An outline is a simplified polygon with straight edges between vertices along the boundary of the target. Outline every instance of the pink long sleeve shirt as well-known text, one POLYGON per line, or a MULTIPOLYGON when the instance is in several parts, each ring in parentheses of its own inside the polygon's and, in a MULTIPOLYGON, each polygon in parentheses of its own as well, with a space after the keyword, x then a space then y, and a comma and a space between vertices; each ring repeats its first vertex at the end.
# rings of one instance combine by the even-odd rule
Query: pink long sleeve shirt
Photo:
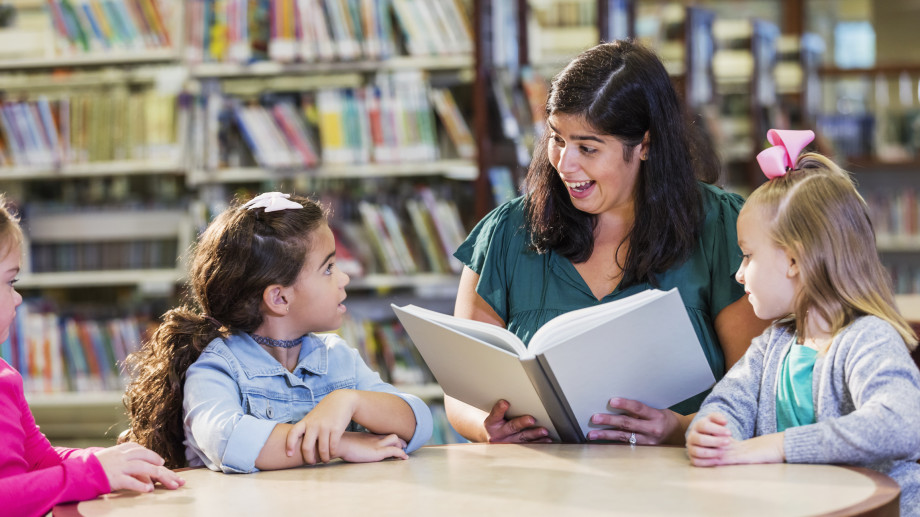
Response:
POLYGON ((98 449, 70 449, 51 446, 46 437, 41 433, 25 400, 21 374, 0 358, 0 510, 4 515, 27 516, 38 516, 46 514, 56 504, 64 502, 87 500, 110 492, 110 486, 101 464, 94 454, 98 449))

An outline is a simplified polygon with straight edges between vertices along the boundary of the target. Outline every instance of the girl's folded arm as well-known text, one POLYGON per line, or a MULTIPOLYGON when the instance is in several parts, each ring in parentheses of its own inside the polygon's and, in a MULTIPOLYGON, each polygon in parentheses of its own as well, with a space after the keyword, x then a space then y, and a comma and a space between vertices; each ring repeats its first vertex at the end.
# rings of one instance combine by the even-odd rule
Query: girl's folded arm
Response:
POLYGON ((382 381, 378 373, 370 369, 361 359, 356 350, 350 349, 355 358, 356 389, 360 395, 359 402, 353 420, 378 435, 395 434, 408 443, 407 452, 411 452, 422 446, 430 439, 433 429, 433 421, 429 407, 418 397, 400 392, 391 385, 382 381))

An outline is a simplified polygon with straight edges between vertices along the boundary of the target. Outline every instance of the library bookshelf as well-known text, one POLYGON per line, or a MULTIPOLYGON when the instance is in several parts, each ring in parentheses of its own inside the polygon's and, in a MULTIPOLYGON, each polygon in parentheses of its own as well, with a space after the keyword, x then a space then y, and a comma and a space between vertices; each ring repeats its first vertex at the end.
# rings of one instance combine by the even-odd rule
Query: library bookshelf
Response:
MULTIPOLYGON (((394 0, 394 12, 375 13, 390 43, 372 40, 373 30, 361 41, 339 20, 327 20, 332 53, 310 61, 306 42, 290 42, 291 27, 280 27, 266 47, 269 55, 258 55, 257 35, 242 41, 232 32, 223 55, 213 41, 196 38, 212 29, 203 20, 222 20, 200 15, 214 3, 167 0, 116 0, 111 3, 138 34, 112 21, 109 33, 70 32, 90 20, 81 13, 69 26, 50 20, 41 32, 50 38, 38 56, 0 57, 0 189, 19 207, 26 236, 25 268, 18 286, 31 302, 27 316, 52 334, 56 325, 70 325, 91 335, 97 325, 105 343, 116 339, 108 330, 130 318, 140 342, 144 328, 182 297, 185 272, 184 253, 211 217, 228 205, 231 198, 274 189, 324 195, 333 184, 332 204, 342 213, 362 201, 367 217, 396 218, 375 229, 359 217, 336 219, 346 238, 376 230, 399 233, 414 257, 383 256, 379 249, 356 246, 351 250, 361 264, 349 287, 349 302, 373 308, 353 312, 384 319, 394 294, 407 302, 453 299, 459 277, 448 251, 471 220, 469 192, 480 174, 475 156, 457 149, 476 149, 468 121, 435 109, 427 95, 433 88, 458 93, 456 102, 469 103, 474 75, 473 41, 467 0, 425 3, 423 20, 394 0), (302 108, 322 108, 310 97, 328 89, 344 100, 361 99, 376 88, 386 93, 377 97, 404 126, 395 143, 379 154, 380 141, 365 139, 333 160, 333 140, 348 141, 364 125, 352 126, 335 138, 302 108), (409 196, 422 208, 411 222, 400 203, 409 196), (287 153, 293 158, 289 163, 261 162, 257 158, 287 153), (280 139, 248 138, 247 132, 276 132, 280 139), (315 163, 294 152, 312 150, 317 155, 315 163), (270 119, 242 116, 247 107, 270 119), (294 111, 275 112, 278 103, 292 106, 294 111), (442 219, 419 220, 425 214, 441 214, 442 219), (444 31, 425 29, 435 21, 444 31), (113 264, 114 256, 135 259, 113 264), (158 11, 134 11, 157 5, 158 11)), ((54 372, 68 379, 51 382, 45 373, 25 371, 29 400, 40 426, 57 444, 109 444, 126 425, 121 399, 122 378, 107 384, 91 380, 75 392, 66 359, 54 372)), ((66 16, 67 2, 14 1, 20 21, 33 21, 48 14, 66 16)), ((390 323, 352 322, 377 347, 390 336, 390 323)), ((438 386, 423 379, 401 388, 436 404, 443 396, 438 386)), ((92 363, 108 354, 116 374, 120 361, 117 351, 100 352, 97 341, 80 347, 92 363)), ((315 17, 342 15, 343 1, 309 2, 320 7, 315 17)), ((32 22, 0 33, 6 39, 35 29, 32 22)), ((356 122, 340 113, 331 115, 340 126, 356 122)), ((390 2, 361 2, 372 10, 390 2)))

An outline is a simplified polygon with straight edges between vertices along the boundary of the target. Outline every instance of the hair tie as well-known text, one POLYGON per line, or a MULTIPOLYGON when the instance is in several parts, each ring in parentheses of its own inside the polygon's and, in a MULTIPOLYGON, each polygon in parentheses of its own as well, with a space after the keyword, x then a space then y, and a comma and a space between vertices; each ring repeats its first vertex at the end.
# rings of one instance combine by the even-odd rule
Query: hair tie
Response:
POLYGON ((218 320, 211 316, 206 314, 201 316, 205 319, 214 325, 218 330, 224 327, 218 320))
POLYGON ((816 137, 812 130, 782 130, 770 129, 767 133, 767 139, 774 146, 761 151, 756 157, 759 164, 766 177, 770 179, 783 176, 793 168, 800 152, 816 137))
POLYGON ((289 200, 290 194, 283 194, 280 192, 268 192, 259 195, 240 207, 251 210, 257 208, 264 208, 265 213, 289 209, 302 209, 303 205, 289 200))

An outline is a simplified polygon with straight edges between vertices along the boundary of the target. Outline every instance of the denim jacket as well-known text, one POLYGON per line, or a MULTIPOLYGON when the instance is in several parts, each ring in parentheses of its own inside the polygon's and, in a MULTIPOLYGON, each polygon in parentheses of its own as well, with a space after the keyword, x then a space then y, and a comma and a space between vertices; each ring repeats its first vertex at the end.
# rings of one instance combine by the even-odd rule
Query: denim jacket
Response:
POLYGON ((309 335, 304 337, 297 366, 290 372, 245 333, 234 333, 228 339, 217 338, 210 343, 187 371, 184 387, 183 411, 186 453, 190 466, 203 466, 228 473, 256 472, 255 461, 276 424, 298 422, 328 394, 337 389, 350 389, 393 393, 407 402, 415 415, 416 429, 405 451, 412 452, 427 442, 432 434, 432 419, 430 411, 423 401, 414 395, 400 393, 366 365, 356 351, 335 334, 309 335))

